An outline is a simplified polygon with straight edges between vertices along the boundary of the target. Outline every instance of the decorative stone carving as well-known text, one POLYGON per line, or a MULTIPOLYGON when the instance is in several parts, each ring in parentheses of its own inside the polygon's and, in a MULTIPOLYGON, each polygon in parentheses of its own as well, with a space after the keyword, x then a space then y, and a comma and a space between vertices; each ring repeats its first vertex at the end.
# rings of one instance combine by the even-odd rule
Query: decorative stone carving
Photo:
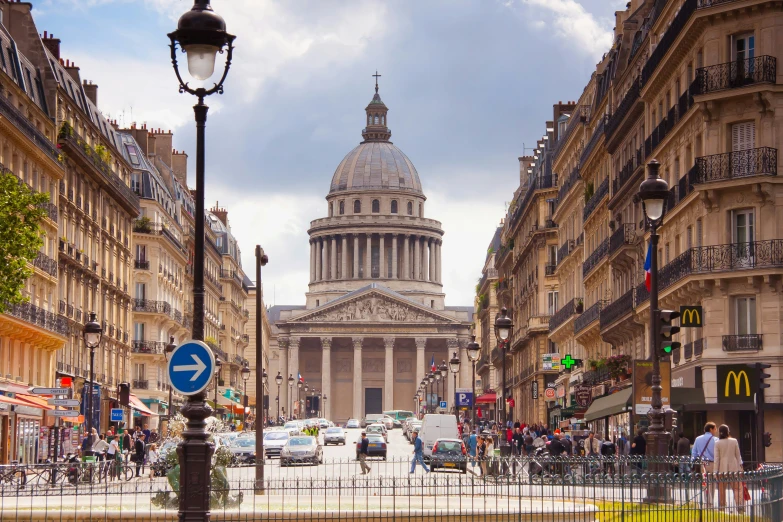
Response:
POLYGON ((331 348, 332 338, 330 337, 324 337, 322 338, 321 339, 321 343, 322 347, 324 350, 328 350, 331 348))
POLYGON ((288 349, 289 345, 289 338, 285 337, 278 337, 277 342, 279 348, 284 350, 288 349))
POLYGON ((362 371, 369 373, 384 373, 384 359, 364 359, 362 362, 362 371))
POLYGON ((355 350, 361 350, 363 341, 363 337, 353 337, 352 340, 353 346, 355 350))
POLYGON ((393 349, 395 341, 395 338, 391 337, 389 338, 383 338, 384 345, 386 349, 393 349))
POLYGON ((335 363, 335 367, 336 373, 351 373, 352 369, 352 359, 337 359, 335 363))
POLYGON ((411 373, 413 370, 412 359, 407 358, 405 359, 397 359, 397 374, 407 373, 411 373))
POLYGON ((425 348, 427 339, 425 338, 416 338, 414 339, 417 349, 420 350, 424 350, 425 348))
POLYGON ((290 348, 293 350, 299 350, 300 340, 302 340, 298 337, 291 337, 289 341, 290 348))
POLYGON ((458 340, 459 339, 453 338, 447 338, 446 340, 448 351, 449 349, 449 354, 447 355, 450 355, 452 351, 457 350, 459 345, 458 340))
POLYGON ((392 322, 423 323, 446 322, 448 320, 393 299, 377 294, 361 296, 356 299, 304 317, 301 321, 329 321, 344 322, 369 321, 392 322))

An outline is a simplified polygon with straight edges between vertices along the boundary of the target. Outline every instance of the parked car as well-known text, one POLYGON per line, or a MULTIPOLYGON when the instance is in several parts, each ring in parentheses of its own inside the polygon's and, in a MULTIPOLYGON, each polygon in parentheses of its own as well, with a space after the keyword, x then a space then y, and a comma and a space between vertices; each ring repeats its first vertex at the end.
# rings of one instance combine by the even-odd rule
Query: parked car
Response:
MULTIPOLYGON (((374 433, 367 433, 368 443, 368 457, 382 457, 383 461, 387 459, 387 444, 384 438, 380 434, 374 433)), ((360 437, 356 444, 356 456, 358 460, 362 441, 360 437)))
POLYGON ((368 414, 361 420, 361 428, 365 428, 370 425, 378 422, 383 416, 383 414, 368 414))
POLYGON ((383 415, 379 421, 379 422, 385 426, 387 430, 391 430, 395 427, 394 422, 395 422, 393 418, 387 415, 383 415))
POLYGON ((333 426, 333 423, 324 418, 320 418, 322 419, 318 419, 318 423, 319 429, 324 430, 322 429, 327 429, 332 426, 333 426))
POLYGON ((421 430, 422 425, 420 424, 414 424, 411 430, 410 430, 408 438, 410 443, 413 444, 413 433, 419 434, 421 430))
POLYGON ((361 427, 361 422, 357 419, 349 419, 346 423, 346 429, 357 429, 361 427))
POLYGON ((280 465, 283 467, 296 463, 308 463, 316 465, 323 463, 323 451, 321 446, 316 437, 310 436, 296 436, 290 438, 281 451, 280 456, 280 465))
POLYGON ((430 467, 432 471, 439 469, 445 470, 450 469, 458 470, 465 474, 467 473, 467 451, 464 442, 460 439, 441 438, 436 441, 432 449, 430 461, 430 467))
POLYGON ((406 423, 405 427, 403 432, 406 438, 410 441, 414 428, 418 427, 420 428, 423 422, 419 420, 414 420, 406 423))
POLYGON ((328 427, 324 433, 324 445, 335 444, 339 444, 346 445, 346 433, 343 428, 339 427, 328 427))
POLYGON ((255 463, 256 459, 256 441, 255 437, 243 436, 245 437, 238 437, 232 441, 229 447, 236 463, 241 464, 250 464, 255 463))
POLYGON ((379 424, 373 424, 366 427, 365 430, 368 435, 372 433, 376 433, 380 435, 384 438, 384 441, 388 443, 388 432, 383 424, 377 423, 379 424))
POLYGON ((301 425, 300 421, 287 421, 283 427, 291 436, 299 435, 301 433, 301 429, 302 425, 301 425))
POLYGON ((278 430, 280 431, 272 431, 264 434, 264 456, 268 459, 272 460, 272 457, 280 457, 281 451, 289 439, 290 436, 288 431, 278 430))
POLYGON ((459 434, 457 426, 457 421, 455 415, 439 414, 428 414, 424 416, 421 428, 418 435, 422 439, 423 447, 423 454, 425 459, 429 459, 436 441, 439 439, 452 439, 459 440, 459 434))

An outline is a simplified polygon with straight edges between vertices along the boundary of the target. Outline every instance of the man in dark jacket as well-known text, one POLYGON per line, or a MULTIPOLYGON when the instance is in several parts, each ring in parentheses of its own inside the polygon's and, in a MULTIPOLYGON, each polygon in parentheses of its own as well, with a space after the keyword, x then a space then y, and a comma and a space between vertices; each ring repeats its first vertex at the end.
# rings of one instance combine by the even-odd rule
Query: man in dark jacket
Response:
POLYGON ((371 468, 367 465, 366 460, 369 453, 369 441, 367 437, 366 432, 363 431, 361 434, 361 442, 359 454, 359 458, 360 466, 362 470, 362 474, 366 474, 370 472, 371 468))
POLYGON ((140 477, 140 472, 142 468, 144 462, 145 452, 144 435, 140 434, 136 440, 134 444, 134 450, 133 459, 136 465, 136 478, 140 477))
POLYGON ((127 456, 133 452, 133 448, 132 439, 130 433, 128 429, 125 429, 120 441, 121 445, 121 449, 122 453, 126 456, 125 462, 127 463, 127 456))
POLYGON ((414 473, 417 462, 421 464, 421 465, 428 474, 430 471, 423 459, 423 443, 416 432, 414 432, 414 457, 411 464, 411 468, 410 473, 414 473))

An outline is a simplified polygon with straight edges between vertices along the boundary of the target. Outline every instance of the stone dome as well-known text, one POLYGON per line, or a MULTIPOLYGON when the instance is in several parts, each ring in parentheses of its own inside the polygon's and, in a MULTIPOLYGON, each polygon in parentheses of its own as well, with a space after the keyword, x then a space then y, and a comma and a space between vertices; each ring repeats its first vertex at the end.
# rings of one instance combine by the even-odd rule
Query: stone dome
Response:
POLYGON ((397 147, 389 141, 365 141, 348 153, 338 166, 331 181, 330 194, 346 191, 397 190, 423 195, 422 187, 417 171, 408 157, 397 147))

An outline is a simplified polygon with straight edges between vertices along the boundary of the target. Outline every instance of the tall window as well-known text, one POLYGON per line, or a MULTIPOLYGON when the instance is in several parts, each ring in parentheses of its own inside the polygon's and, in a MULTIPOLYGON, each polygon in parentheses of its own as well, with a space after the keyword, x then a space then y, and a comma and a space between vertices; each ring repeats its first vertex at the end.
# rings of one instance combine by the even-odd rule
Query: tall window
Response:
POLYGON ((146 299, 146 284, 144 283, 136 283, 136 299, 138 299, 142 300, 146 299))
POLYGON ((558 291, 551 291, 547 293, 547 297, 548 315, 554 315, 558 310, 558 291))
POLYGON ((423 206, 420 202, 419 207, 419 217, 423 217, 423 206))
POLYGON ((755 260, 755 218, 753 209, 744 209, 732 211, 732 238, 734 259, 735 267, 753 267, 755 260))
POLYGON ((146 245, 138 244, 136 246, 136 260, 139 261, 146 261, 146 245))
POLYGON ((391 205, 391 213, 393 214, 397 214, 398 212, 398 203, 396 200, 392 200, 391 205))
POLYGON ((361 213, 361 201, 359 200, 355 200, 354 203, 354 214, 358 214, 361 213))
POLYGON ((374 124, 379 124, 379 119, 378 115, 375 115, 374 118, 374 124))
POLYGON ((145 324, 136 322, 134 325, 134 340, 141 341, 145 340, 145 324))
POLYGON ((413 206, 412 202, 408 202, 407 205, 407 214, 409 215, 413 215, 413 206))
POLYGON ((379 213, 380 211, 380 205, 379 200, 375 199, 372 202, 372 213, 379 213))
POLYGON ((345 210, 345 206, 344 201, 340 201, 339 204, 339 214, 342 215, 343 215, 345 210))
POLYGON ((329 217, 332 217, 333 215, 333 203, 331 202, 330 201, 328 209, 328 213, 329 217))
POLYGON ((756 322, 756 300, 755 295, 735 298, 735 335, 752 335, 757 333, 756 322))
POLYGON ((553 266, 557 264, 557 245, 548 245, 548 265, 553 266))

